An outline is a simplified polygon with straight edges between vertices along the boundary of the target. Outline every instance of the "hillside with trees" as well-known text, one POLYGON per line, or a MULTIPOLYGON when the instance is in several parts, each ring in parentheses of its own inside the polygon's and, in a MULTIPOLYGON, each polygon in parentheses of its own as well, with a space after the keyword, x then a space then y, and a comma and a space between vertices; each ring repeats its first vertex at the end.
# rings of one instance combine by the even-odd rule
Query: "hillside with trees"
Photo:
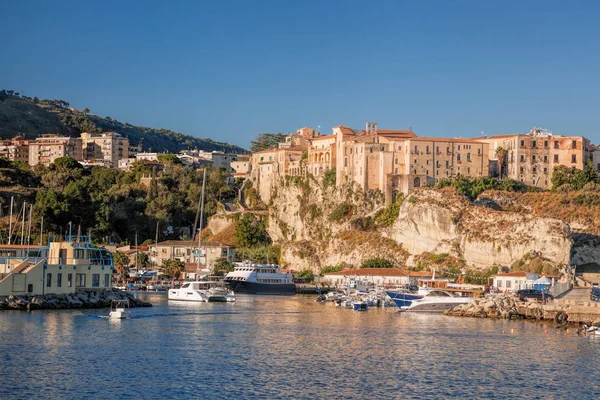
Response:
POLYGON ((31 138, 47 133, 57 133, 69 136, 77 136, 82 132, 100 132, 115 131, 125 136, 130 140, 130 144, 136 146, 142 141, 144 150, 175 153, 184 149, 198 149, 208 151, 222 151, 231 153, 242 154, 248 151, 238 146, 205 138, 199 138, 165 129, 160 129, 141 126, 135 126, 126 122, 120 122, 108 116, 104 117, 94 114, 87 108, 79 110, 70 107, 69 102, 62 100, 55 100, 32 98, 11 90, 0 90, 0 139, 6 139, 21 135, 31 138))

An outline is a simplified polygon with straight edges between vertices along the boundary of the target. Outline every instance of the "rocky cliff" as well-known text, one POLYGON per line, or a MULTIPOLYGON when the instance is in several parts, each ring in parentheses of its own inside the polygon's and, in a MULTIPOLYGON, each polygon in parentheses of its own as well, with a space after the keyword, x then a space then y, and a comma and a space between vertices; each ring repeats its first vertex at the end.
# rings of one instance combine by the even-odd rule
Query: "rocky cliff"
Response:
MULTIPOLYGON (((377 191, 365 192, 350 183, 339 187, 310 176, 306 177, 289 177, 273 182, 268 215, 268 231, 273 241, 282 247, 282 262, 298 270, 308 268, 317 271, 324 266, 343 263, 359 265, 363 260, 374 257, 383 257, 394 261, 398 265, 425 266, 438 261, 441 268, 446 268, 449 260, 461 268, 486 269, 493 267, 505 267, 534 272, 559 272, 567 266, 595 263, 600 259, 600 239, 593 224, 582 218, 568 220, 556 212, 541 213, 535 206, 535 199, 543 199, 549 193, 531 193, 485 192, 472 202, 455 193, 453 189, 422 189, 405 198, 399 205, 384 207, 382 194, 377 191)), ((228 229, 221 218, 210 225, 213 232, 228 229)), ((568 214, 572 219, 574 215, 586 216, 585 212, 578 209, 568 214)))
POLYGON ((536 217, 530 214, 508 211, 500 211, 487 202, 470 202, 460 196, 453 195, 451 191, 431 190, 423 190, 415 193, 402 204, 397 221, 386 234, 405 248, 412 255, 428 252, 436 254, 447 253, 463 259, 468 266, 479 267, 508 266, 523 258, 527 254, 535 254, 557 265, 569 265, 572 242, 569 225, 556 219, 536 217))

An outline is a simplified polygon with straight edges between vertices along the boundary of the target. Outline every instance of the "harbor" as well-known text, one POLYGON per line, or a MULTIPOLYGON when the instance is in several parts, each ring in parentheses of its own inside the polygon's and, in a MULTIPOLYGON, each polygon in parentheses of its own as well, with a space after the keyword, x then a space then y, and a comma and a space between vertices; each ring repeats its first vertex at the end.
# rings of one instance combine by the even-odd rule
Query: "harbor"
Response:
POLYGON ((139 293, 135 296, 154 305, 150 308, 133 308, 131 319, 106 320, 107 309, 19 312, 0 312, 0 352, 3 362, 0 398, 35 398, 140 397, 156 398, 149 388, 160 387, 162 392, 180 398, 197 397, 200 392, 204 398, 335 398, 340 396, 340 386, 347 398, 498 398, 539 397, 539 384, 556 398, 570 398, 576 392, 579 398, 591 398, 596 394, 595 372, 586 366, 600 355, 600 342, 592 337, 564 336, 564 330, 557 330, 523 320, 517 321, 447 317, 440 314, 401 313, 395 308, 376 308, 363 313, 314 302, 314 296, 260 296, 240 295, 235 303, 193 303, 168 301, 164 293, 139 293), (530 371, 534 364, 536 373, 521 373, 517 385, 515 376, 505 371, 530 371), (535 363, 523 354, 524 349, 535 357, 535 363), (64 378, 57 379, 57 367, 64 378), (27 348, 17 355, 13 350, 27 348))

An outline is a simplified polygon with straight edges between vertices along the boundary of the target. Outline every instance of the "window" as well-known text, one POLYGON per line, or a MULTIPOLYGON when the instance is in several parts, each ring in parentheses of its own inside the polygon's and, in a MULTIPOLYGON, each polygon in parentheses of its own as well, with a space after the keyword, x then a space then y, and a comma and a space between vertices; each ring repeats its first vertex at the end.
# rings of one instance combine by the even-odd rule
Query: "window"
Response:
POLYGON ((523 162, 525 161, 525 157, 522 153, 520 156, 520 161, 523 162))
POLYGON ((62 273, 58 273, 57 276, 57 287, 62 287, 62 273))
POLYGON ((446 168, 449 168, 449 162, 450 161, 446 160, 445 165, 446 168))
POLYGON ((76 274, 76 287, 86 287, 86 274, 76 274))
POLYGON ((418 161, 417 159, 414 159, 414 162, 415 164, 419 162, 418 161))
POLYGON ((395 158, 395 164, 398 164, 398 158, 395 158))
POLYGON ((571 160, 572 158, 571 162, 573 163, 576 163, 577 161, 577 157, 576 155, 572 155, 571 160))
POLYGON ((459 150, 460 152, 461 147, 459 144, 457 147, 458 152, 459 150))
POLYGON ((537 144, 536 140, 533 140, 532 142, 532 146, 530 147, 534 148, 538 147, 536 146, 537 144))
POLYGON ((555 149, 559 149, 559 141, 554 141, 554 147, 555 149))
POLYGON ((548 162, 548 157, 546 154, 544 157, 544 162, 548 162))
POLYGON ((497 286, 498 288, 502 288, 503 282, 502 280, 498 280, 497 282, 497 286))
POLYGON ((82 249, 75 249, 74 252, 74 258, 77 259, 82 259, 86 258, 84 256, 85 251, 82 249))
POLYGON ((110 287, 111 282, 110 279, 110 274, 105 274, 104 285, 106 287, 110 287))
POLYGON ((535 167, 533 167, 533 174, 536 174, 537 172, 537 168, 535 167))
POLYGON ((522 167, 520 167, 520 173, 523 174, 524 172, 524 168, 522 167))
POLYGON ((467 161, 471 161, 471 158, 470 153, 467 153, 467 161))
POLYGON ((438 153, 439 155, 440 151, 439 146, 436 146, 436 153, 438 153))
POLYGON ((47 287, 51 287, 52 279, 52 275, 51 273, 47 273, 46 281, 46 285, 47 287))
POLYGON ((460 162, 461 160, 461 155, 459 154, 457 154, 457 161, 460 162))
POLYGON ((554 155, 554 163, 558 163, 559 161, 559 157, 558 155, 554 155))
POLYGON ((548 141, 544 141, 544 148, 547 148, 548 146, 548 141))
POLYGON ((548 168, 544 168, 543 170, 545 175, 546 173, 547 175, 548 169, 548 168))
POLYGON ((521 147, 525 147, 525 140, 521 140, 521 147))
POLYGON ((481 149, 478 149, 478 155, 481 155, 481 149))
POLYGON ((470 174, 470 167, 467 168, 467 173, 470 174))
POLYGON ((92 287, 99 287, 100 283, 100 274, 92 274, 92 287))
POLYGON ((68 274, 67 275, 67 287, 72 287, 72 274, 70 273, 68 274))
POLYGON ((418 147, 416 144, 414 148, 415 153, 418 153, 418 147))
POLYGON ((426 146, 426 153, 429 154, 430 152, 430 146, 426 146))
POLYGON ((402 147, 400 146, 398 146, 398 151, 401 151, 402 147))
POLYGON ((395 174, 398 174, 398 168, 395 168, 395 174))
POLYGON ((508 280, 505 282, 505 287, 507 288, 511 288, 512 284, 512 282, 508 280))
POLYGON ((536 157, 534 154, 532 157, 532 162, 535 162, 536 161, 536 157))
POLYGON ((572 140, 572 149, 576 149, 577 147, 577 142, 576 140, 572 140))

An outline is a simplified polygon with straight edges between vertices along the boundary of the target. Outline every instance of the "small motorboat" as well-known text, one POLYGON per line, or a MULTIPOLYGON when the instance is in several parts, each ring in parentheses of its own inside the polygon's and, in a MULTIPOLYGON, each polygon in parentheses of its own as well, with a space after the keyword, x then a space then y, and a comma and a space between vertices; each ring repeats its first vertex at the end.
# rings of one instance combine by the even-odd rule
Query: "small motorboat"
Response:
POLYGON ((352 307, 354 311, 367 311, 368 309, 368 303, 362 300, 357 300, 353 302, 352 303, 352 307))
POLYGON ((234 292, 230 290, 223 286, 212 286, 207 291, 208 302, 235 302, 236 298, 234 292))
POLYGON ((114 319, 127 319, 131 317, 131 312, 129 309, 129 300, 111 300, 111 310, 109 314, 109 318, 114 319))

